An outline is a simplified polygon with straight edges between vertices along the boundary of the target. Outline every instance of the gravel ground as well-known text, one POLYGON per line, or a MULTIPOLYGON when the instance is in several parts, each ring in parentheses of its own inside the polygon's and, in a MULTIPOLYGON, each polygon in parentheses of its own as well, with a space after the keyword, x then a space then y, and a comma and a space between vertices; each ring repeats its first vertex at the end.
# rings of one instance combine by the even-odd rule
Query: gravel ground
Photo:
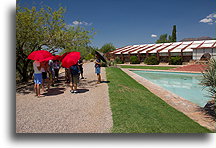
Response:
POLYGON ((84 66, 84 75, 85 79, 80 80, 79 89, 80 93, 76 94, 71 94, 69 84, 65 83, 63 78, 64 72, 60 72, 60 78, 61 76, 60 82, 47 93, 43 93, 44 96, 39 98, 36 97, 33 91, 33 84, 29 85, 19 86, 17 87, 16 96, 16 132, 19 133, 109 133, 111 129, 113 124, 112 117, 112 113, 110 107, 108 92, 108 87, 104 68, 102 68, 102 79, 103 83, 99 84, 96 84, 96 80, 97 78, 94 72, 94 63, 85 63, 84 66))

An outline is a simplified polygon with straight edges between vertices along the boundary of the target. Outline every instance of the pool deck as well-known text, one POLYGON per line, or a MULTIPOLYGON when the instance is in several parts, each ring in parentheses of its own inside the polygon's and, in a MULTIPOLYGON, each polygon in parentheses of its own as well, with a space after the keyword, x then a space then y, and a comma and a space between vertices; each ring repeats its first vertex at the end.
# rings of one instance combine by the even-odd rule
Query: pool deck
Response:
POLYGON ((121 70, 128 74, 128 75, 134 79, 139 83, 145 87, 150 91, 163 100, 168 104, 179 111, 183 113, 196 122, 205 127, 215 132, 215 123, 216 123, 212 118, 211 116, 207 115, 203 109, 197 105, 181 97, 180 97, 173 93, 157 85, 138 75, 130 71, 131 70, 136 70, 153 71, 157 71, 176 72, 197 73, 199 73, 201 72, 193 71, 188 72, 184 71, 180 71, 166 70, 162 70, 142 69, 137 69, 121 68, 121 70))

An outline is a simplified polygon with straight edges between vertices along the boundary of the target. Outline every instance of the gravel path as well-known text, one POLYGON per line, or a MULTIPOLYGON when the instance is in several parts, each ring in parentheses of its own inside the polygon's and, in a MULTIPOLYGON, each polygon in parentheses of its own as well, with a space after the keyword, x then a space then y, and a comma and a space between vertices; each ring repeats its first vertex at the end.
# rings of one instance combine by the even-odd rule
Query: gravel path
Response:
MULTIPOLYGON (((102 68, 102 79, 103 83, 99 84, 96 84, 96 80, 97 78, 94 72, 94 63, 85 63, 84 66, 84 77, 87 79, 81 80, 78 88, 80 92, 79 94, 72 94, 68 91, 70 90, 69 84, 65 84, 64 79, 61 80, 55 87, 51 87, 50 93, 43 93, 44 97, 37 98, 33 92, 33 84, 30 85, 20 86, 17 88, 16 95, 16 132, 19 133, 106 133, 110 132, 113 124, 112 117, 112 113, 110 107, 108 92, 108 87, 104 68, 102 68)), ((64 75, 63 71, 60 76, 64 75)))

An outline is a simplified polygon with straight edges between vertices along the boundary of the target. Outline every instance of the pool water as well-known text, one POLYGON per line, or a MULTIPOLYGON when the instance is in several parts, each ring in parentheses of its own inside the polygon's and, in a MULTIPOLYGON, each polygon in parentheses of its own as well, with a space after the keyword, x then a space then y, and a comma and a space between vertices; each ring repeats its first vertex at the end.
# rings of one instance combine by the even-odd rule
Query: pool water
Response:
POLYGON ((172 72, 168 72, 148 71, 143 71, 133 70, 131 71, 141 76, 155 84, 167 90, 172 92, 177 95, 194 103, 202 107, 206 106, 205 105, 211 98, 208 97, 208 93, 204 88, 203 90, 203 86, 199 84, 202 78, 202 74, 181 73, 172 72))

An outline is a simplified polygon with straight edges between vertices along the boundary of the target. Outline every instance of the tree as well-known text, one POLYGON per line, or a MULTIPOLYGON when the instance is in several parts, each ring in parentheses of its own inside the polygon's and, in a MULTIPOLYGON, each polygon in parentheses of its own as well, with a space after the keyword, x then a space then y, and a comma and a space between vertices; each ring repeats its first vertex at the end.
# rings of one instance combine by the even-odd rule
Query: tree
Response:
POLYGON ((116 49, 114 45, 111 43, 107 43, 103 45, 100 50, 101 52, 106 53, 112 51, 116 49))
POLYGON ((69 49, 73 49, 77 47, 86 46, 90 41, 92 31, 86 31, 84 28, 78 27, 69 26, 65 24, 63 18, 63 14, 65 13, 65 9, 61 7, 58 10, 54 11, 50 7, 42 8, 37 11, 35 6, 30 9, 26 8, 22 8, 17 4, 16 13, 16 69, 18 74, 22 77, 22 81, 27 81, 29 77, 33 74, 32 61, 27 59, 27 57, 31 52, 45 48, 52 53, 54 53, 60 50, 69 49))
POLYGON ((159 39, 155 42, 158 43, 163 43, 176 42, 176 25, 173 25, 172 35, 169 35, 167 40, 167 34, 164 34, 160 35, 159 39))
POLYGON ((171 39, 170 41, 172 42, 176 42, 176 38, 177 40, 176 35, 176 25, 173 25, 173 27, 171 39))
POLYGON ((159 39, 155 42, 157 43, 166 43, 170 41, 167 39, 167 34, 162 34, 163 35, 160 35, 159 39))

